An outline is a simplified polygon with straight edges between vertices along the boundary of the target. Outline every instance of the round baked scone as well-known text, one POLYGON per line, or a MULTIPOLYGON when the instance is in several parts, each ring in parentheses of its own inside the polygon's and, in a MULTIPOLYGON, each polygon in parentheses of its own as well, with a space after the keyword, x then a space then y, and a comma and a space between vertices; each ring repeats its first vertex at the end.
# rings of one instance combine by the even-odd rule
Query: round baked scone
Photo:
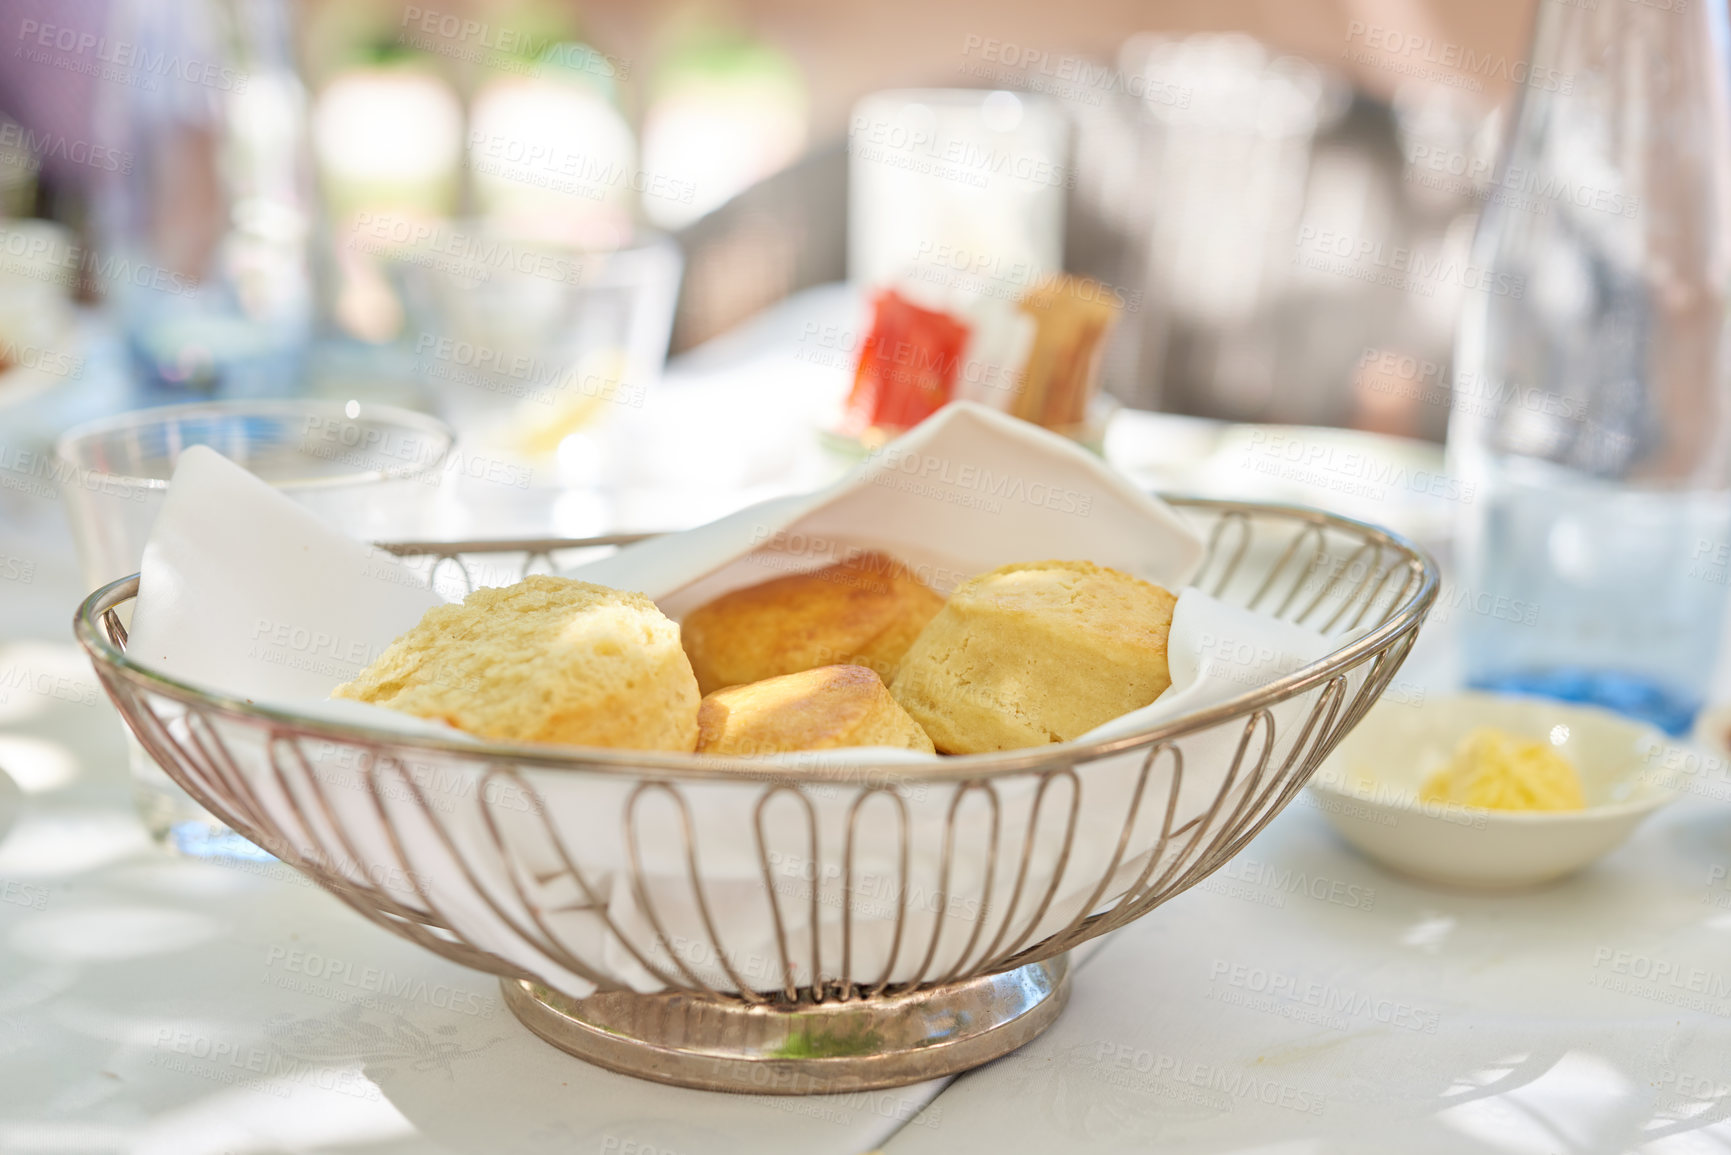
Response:
POLYGON ((332 697, 372 703, 424 718, 437 719, 475 735, 502 740, 689 752, 695 747, 700 694, 674 624, 644 595, 559 577, 538 575, 512 586, 475 590, 461 604, 435 607, 356 678, 332 691, 332 697))
POLYGON ((854 665, 828 666, 723 689, 703 697, 698 716, 697 752, 724 755, 754 755, 848 747, 885 746, 935 752, 931 739, 894 700, 874 670, 854 665))
POLYGON ((907 653, 890 687, 892 695, 927 732, 941 753, 958 754, 1016 749, 1072 739, 1109 720, 1150 703, 1170 685, 1166 647, 1176 598, 1167 590, 1119 571, 1080 561, 1048 561, 1005 566, 963 582, 907 653))
POLYGON ((943 598, 916 578, 902 563, 881 553, 869 552, 815 571, 785 576, 728 593, 688 613, 681 624, 681 638, 703 693, 828 665, 849 664, 869 667, 888 683, 907 648, 943 605, 943 598))

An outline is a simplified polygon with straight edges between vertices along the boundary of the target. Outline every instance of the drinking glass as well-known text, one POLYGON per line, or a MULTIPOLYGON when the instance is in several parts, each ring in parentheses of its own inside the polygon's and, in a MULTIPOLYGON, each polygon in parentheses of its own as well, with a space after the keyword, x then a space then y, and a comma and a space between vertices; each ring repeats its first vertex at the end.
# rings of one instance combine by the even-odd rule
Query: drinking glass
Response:
POLYGON ((669 238, 647 233, 618 248, 584 248, 518 235, 483 221, 410 222, 381 215, 358 227, 380 254, 402 293, 405 315, 402 342, 413 354, 416 372, 469 449, 481 451, 554 488, 590 484, 606 473, 617 419, 641 413, 666 359, 682 269, 681 253, 669 238))
MULTIPOLYGON (((354 401, 279 400, 200 403, 143 410, 95 420, 68 430, 56 444, 61 496, 75 539, 83 582, 88 591, 139 571, 148 536, 164 501, 178 457, 188 446, 205 445, 227 456, 348 535, 367 541, 415 536, 430 507, 455 438, 449 427, 435 418, 403 409, 354 401)), ((264 853, 203 810, 157 767, 129 735, 129 765, 139 814, 156 843, 195 857, 258 857, 264 853)))

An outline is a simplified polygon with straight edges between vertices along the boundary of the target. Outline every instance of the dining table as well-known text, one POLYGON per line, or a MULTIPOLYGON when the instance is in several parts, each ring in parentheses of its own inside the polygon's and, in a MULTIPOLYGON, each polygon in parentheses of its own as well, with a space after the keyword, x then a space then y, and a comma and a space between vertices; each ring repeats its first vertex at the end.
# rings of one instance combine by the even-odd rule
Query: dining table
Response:
MULTIPOLYGON (((72 615, 87 594, 44 452, 59 427, 128 398, 123 361, 94 351, 84 378, 0 407, 0 1145, 5 1155, 921 1155, 1006 1152, 1424 1153, 1731 1153, 1731 765, 1712 735, 1699 735, 1677 798, 1594 866, 1546 886, 1504 893, 1443 889, 1403 877, 1362 857, 1336 836, 1316 794, 1301 792, 1235 859, 1157 909, 1078 952, 1068 1005, 1052 1027, 1012 1054, 956 1077, 901 1088, 822 1096, 729 1095, 655 1084, 589 1065, 544 1043, 511 1016, 495 978, 442 959, 372 924, 293 869, 268 857, 209 860, 172 855, 152 843, 134 811, 122 725, 72 636, 72 615)), ((857 292, 837 284, 795 294, 734 331, 673 359, 655 388, 593 433, 594 466, 505 492, 458 486, 415 537, 570 537, 690 528, 758 501, 823 485, 851 464, 832 438, 865 312, 857 292)), ((1471 491, 1399 479, 1448 471, 1441 445, 1362 431, 1257 426, 1122 409, 1110 414, 1100 451, 1137 484, 1152 491, 1300 502, 1390 526, 1437 556, 1445 575, 1437 605, 1384 699, 1416 707, 1458 688, 1454 632, 1484 601, 1453 578, 1453 523, 1471 491)), ((1731 696, 1721 675, 1708 700, 1731 696)))

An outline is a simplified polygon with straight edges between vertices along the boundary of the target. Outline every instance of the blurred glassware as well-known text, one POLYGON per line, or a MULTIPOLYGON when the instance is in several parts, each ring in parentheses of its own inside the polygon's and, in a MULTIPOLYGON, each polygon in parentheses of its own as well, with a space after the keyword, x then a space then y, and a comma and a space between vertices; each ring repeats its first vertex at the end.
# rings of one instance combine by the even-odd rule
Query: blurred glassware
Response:
POLYGON ((1403 183, 1410 203, 1420 211, 1439 217, 1452 217, 1494 194, 1492 184, 1503 120, 1500 109, 1487 109, 1482 97, 1459 89, 1411 80, 1397 87, 1391 105, 1403 160, 1403 183))
MULTIPOLYGON (((179 455, 189 446, 205 444, 237 462, 343 532, 364 541, 413 538, 421 531, 445 471, 455 438, 450 428, 435 418, 406 410, 352 401, 287 400, 218 402, 162 407, 97 419, 66 431, 55 447, 62 500, 75 540, 84 587, 89 591, 137 571, 179 455)), ((138 811, 155 842, 197 857, 255 857, 263 853, 213 818, 168 779, 129 737, 129 761, 138 811)))
POLYGON ((83 359, 76 328, 72 296, 76 283, 80 249, 68 228, 43 220, 0 220, 0 398, 13 403, 24 386, 38 389, 78 377, 83 359))
POLYGON ((1278 57, 1247 36, 1223 35, 1182 39, 1136 38, 1122 52, 1127 71, 1145 78, 1143 112, 1157 128, 1155 162, 1169 182, 1155 186, 1153 253, 1172 312, 1180 320, 1228 326, 1250 317, 1264 288, 1282 284, 1290 236, 1300 218, 1313 138, 1324 121, 1340 113, 1338 86, 1321 70, 1294 57, 1278 57))
POLYGON ((1727 20, 1723 4, 1646 6, 1628 4, 1539 6, 1528 76, 1481 220, 1472 263, 1479 272, 1460 325, 1449 449, 1455 473, 1477 489, 1460 518, 1461 585, 1478 611, 1462 617, 1465 680, 1477 687, 1596 702, 1683 734, 1702 702, 1715 665, 1731 567, 1731 338, 1726 326, 1731 272, 1731 102, 1726 75, 1727 20))
POLYGON ((442 411, 470 447, 526 467, 561 486, 591 485, 608 472, 610 455, 626 447, 612 445, 606 430, 610 418, 641 410, 665 362, 682 265, 679 249, 666 237, 646 233, 617 249, 586 249, 518 237, 481 222, 448 222, 389 251, 389 267, 400 285, 407 319, 402 344, 414 352, 417 368, 442 411))
POLYGON ((1321 63, 1291 59, 1242 35, 1201 34, 1180 39, 1150 33, 1127 42, 1115 68, 1103 61, 1075 71, 1095 79, 1051 86, 1075 126, 1075 177, 1066 221, 1065 269, 1113 286, 1125 309, 1102 358, 1102 387, 1131 405, 1243 421, 1344 425, 1440 440, 1448 415, 1448 362, 1476 199, 1490 179, 1483 153, 1484 108, 1471 92, 1414 82, 1398 89, 1391 105, 1352 89, 1341 73, 1321 63), (1459 166, 1471 179, 1428 180, 1432 167, 1459 166), (1421 263, 1425 277, 1405 276, 1396 266, 1421 263))
POLYGON ((645 114, 642 169, 635 174, 644 213, 656 226, 678 230, 795 160, 806 142, 806 96, 797 65, 773 45, 733 32, 701 28, 683 36, 657 68, 653 84, 653 98, 645 114))
POLYGON ((449 83, 416 58, 393 56, 368 66, 347 71, 334 78, 318 95, 312 126, 318 161, 320 182, 334 218, 345 220, 357 212, 387 210, 401 213, 416 210, 432 218, 448 213, 457 201, 462 143, 463 107, 449 83))
POLYGON ((41 160, 32 147, 34 135, 18 123, 0 114, 0 218, 17 218, 29 215, 37 197, 41 160))
POLYGON ((1294 255, 1307 214, 1349 212, 1360 230, 1370 175, 1364 159, 1331 171, 1335 180, 1312 170, 1317 136, 1341 118, 1350 94, 1339 77, 1299 58, 1280 56, 1243 34, 1209 34, 1176 39, 1155 35, 1133 37, 1120 51, 1120 71, 1132 80, 1143 132, 1142 170, 1135 185, 1147 202, 1143 266, 1107 280, 1145 286, 1148 306, 1138 327, 1140 379, 1156 394, 1131 400, 1183 411, 1242 418, 1274 416, 1270 409, 1303 410, 1308 382, 1292 373, 1281 309, 1290 298, 1353 290, 1355 282, 1338 278, 1308 286, 1294 255))
POLYGON ((928 286, 932 296, 987 295, 1010 301, 1043 276, 1061 270, 1068 131, 1062 112, 1052 100, 1031 94, 965 89, 908 89, 873 93, 854 105, 849 136, 848 272, 853 283, 871 286, 909 281, 928 286))
POLYGON ((1364 339, 1350 372, 1351 406, 1341 422, 1357 429, 1442 441, 1453 400, 1450 357, 1457 322, 1471 282, 1471 241, 1481 201, 1497 195, 1492 183, 1501 117, 1469 92, 1424 81, 1408 81, 1396 89, 1390 110, 1401 162, 1390 240, 1379 249, 1388 263, 1404 249, 1406 269, 1396 270, 1402 290, 1400 308, 1371 314, 1375 327, 1361 332, 1364 339))
POLYGON ((378 344, 334 335, 314 342, 309 350, 307 368, 301 395, 306 398, 391 406, 422 412, 432 412, 437 408, 417 367, 412 351, 398 344, 378 344))
POLYGON ((292 392, 314 308, 308 249, 314 214, 304 92, 292 60, 292 26, 286 0, 193 0, 167 5, 141 0, 116 0, 106 40, 129 50, 104 68, 96 115, 105 135, 137 163, 107 176, 98 204, 98 260, 85 263, 101 281, 120 319, 135 371, 144 387, 165 398, 219 394, 235 397, 292 392))
POLYGON ((465 157, 478 210, 491 224, 510 234, 587 248, 612 248, 629 241, 640 193, 646 206, 651 196, 669 192, 638 168, 635 135, 614 102, 611 78, 583 66, 607 59, 581 43, 550 45, 535 76, 498 76, 482 84, 471 103, 465 157))
POLYGON ((380 218, 404 222, 434 222, 447 218, 458 202, 461 177, 463 107, 451 85, 423 61, 391 51, 382 60, 339 74, 320 91, 312 124, 320 186, 332 226, 330 240, 331 284, 328 306, 337 327, 366 341, 390 341, 402 324, 402 314, 377 257, 378 240, 367 226, 380 218))

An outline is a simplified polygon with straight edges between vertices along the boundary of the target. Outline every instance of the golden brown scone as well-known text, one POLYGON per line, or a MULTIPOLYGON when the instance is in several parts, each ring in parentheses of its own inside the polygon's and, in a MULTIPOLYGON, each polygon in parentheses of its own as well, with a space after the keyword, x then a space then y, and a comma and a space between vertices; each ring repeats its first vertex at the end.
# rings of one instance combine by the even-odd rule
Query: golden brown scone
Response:
POLYGON ((930 738, 896 702, 873 670, 857 665, 836 665, 809 670, 719 690, 703 698, 699 712, 698 752, 722 755, 753 755, 849 747, 884 746, 935 752, 930 738))
POLYGON ((963 582, 910 649, 890 687, 892 695, 928 733, 941 753, 957 754, 1016 749, 1072 739, 1111 719, 1152 702, 1170 683, 1166 647, 1176 598, 1164 589, 1121 572, 1086 562, 1049 561, 1005 566, 963 582))
POLYGON ((682 640, 703 693, 828 665, 853 664, 874 669, 887 684, 908 647, 943 605, 943 598, 917 579, 903 564, 881 553, 870 552, 815 571, 785 576, 726 594, 686 614, 681 627, 682 640))
POLYGON ((537 574, 514 586, 476 590, 462 604, 435 607, 352 681, 333 690, 332 697, 373 703, 420 717, 438 719, 467 732, 494 739, 652 750, 691 751, 695 746, 700 695, 676 628, 646 596, 568 579, 537 574))

